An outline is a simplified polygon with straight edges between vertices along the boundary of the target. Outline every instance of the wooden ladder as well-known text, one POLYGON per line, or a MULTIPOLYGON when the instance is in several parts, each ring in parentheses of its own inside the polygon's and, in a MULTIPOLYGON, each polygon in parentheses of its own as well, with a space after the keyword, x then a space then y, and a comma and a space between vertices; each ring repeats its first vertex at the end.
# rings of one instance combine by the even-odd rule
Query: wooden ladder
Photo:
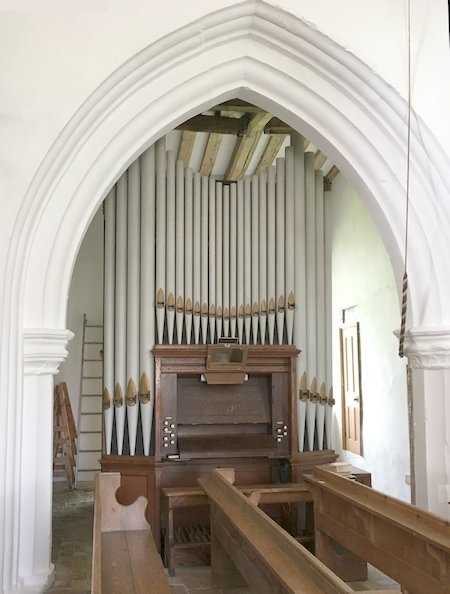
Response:
POLYGON ((66 383, 62 382, 56 385, 54 389, 54 427, 53 450, 53 477, 66 477, 69 484, 69 488, 73 488, 75 484, 75 472, 77 449, 77 433, 66 383))
POLYGON ((102 389, 103 363, 102 359, 103 349, 103 325, 89 323, 85 314, 83 326, 81 381, 80 400, 78 426, 79 431, 78 444, 77 477, 77 482, 88 481, 93 481, 96 473, 100 471, 100 460, 102 452, 102 389))

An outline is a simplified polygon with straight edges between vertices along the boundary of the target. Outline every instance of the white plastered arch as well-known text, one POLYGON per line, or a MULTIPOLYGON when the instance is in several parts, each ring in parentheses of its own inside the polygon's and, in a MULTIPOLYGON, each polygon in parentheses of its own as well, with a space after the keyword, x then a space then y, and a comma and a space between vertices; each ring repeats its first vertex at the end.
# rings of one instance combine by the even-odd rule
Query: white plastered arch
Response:
MULTIPOLYGON (((144 148, 185 119, 221 100, 238 96, 263 106, 303 132, 331 158, 357 189, 371 212, 388 249, 397 279, 401 281, 405 220, 405 206, 406 105, 393 90, 355 57, 300 20, 264 3, 246 2, 215 13, 179 30, 144 50, 115 72, 80 109, 58 140, 41 168, 28 196, 24 226, 31 231, 22 235, 23 254, 29 254, 25 280, 24 327, 64 327, 66 300, 73 265, 78 248, 90 219, 113 182, 144 148)), ((422 125, 413 127, 413 146, 409 257, 410 295, 409 326, 439 326, 450 324, 449 312, 442 305, 443 291, 450 279, 450 268, 439 227, 450 218, 439 198, 450 193, 443 180, 449 167, 438 145, 422 125)))

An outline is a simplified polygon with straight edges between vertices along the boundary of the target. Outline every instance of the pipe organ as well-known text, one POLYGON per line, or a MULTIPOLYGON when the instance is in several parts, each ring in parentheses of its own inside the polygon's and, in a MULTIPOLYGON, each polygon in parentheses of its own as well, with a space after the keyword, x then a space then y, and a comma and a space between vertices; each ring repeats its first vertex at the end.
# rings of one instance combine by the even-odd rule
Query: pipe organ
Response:
POLYGON ((294 345, 301 350, 294 373, 297 447, 299 452, 331 448, 331 407, 333 403, 328 367, 330 343, 326 336, 328 274, 322 175, 314 172, 314 154, 304 153, 302 137, 293 134, 292 146, 287 148, 285 158, 278 158, 275 166, 237 182, 229 183, 195 173, 177 160, 174 151, 167 151, 164 138, 145 151, 120 178, 105 200, 104 383, 103 395, 105 455, 152 455, 155 382, 153 349, 159 345, 190 345, 202 348, 223 339, 235 339, 239 344, 258 346, 294 345))

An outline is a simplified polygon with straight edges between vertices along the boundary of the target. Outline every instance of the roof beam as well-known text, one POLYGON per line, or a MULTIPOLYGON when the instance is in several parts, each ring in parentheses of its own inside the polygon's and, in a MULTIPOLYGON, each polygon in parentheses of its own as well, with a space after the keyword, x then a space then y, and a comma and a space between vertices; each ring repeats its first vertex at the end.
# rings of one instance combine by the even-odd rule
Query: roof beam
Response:
POLYGON ((324 180, 324 190, 326 191, 330 191, 331 189, 332 182, 339 173, 341 171, 336 167, 338 166, 333 165, 327 174, 325 175, 324 180))
POLYGON ((277 135, 270 135, 269 140, 267 144, 259 162, 255 170, 255 175, 266 169, 271 166, 283 144, 287 136, 288 135, 275 134, 277 135))
POLYGON ((195 140, 196 134, 195 132, 184 130, 182 134, 181 140, 178 153, 177 160, 182 160, 185 168, 189 168, 190 160, 195 140))
POLYGON ((223 134, 214 133, 210 133, 208 139, 206 147, 204 152, 202 161, 200 169, 200 176, 207 176, 211 175, 215 162, 222 140, 223 134))
POLYGON ((226 101, 212 108, 215 112, 216 111, 240 112, 245 113, 251 113, 266 112, 261 108, 245 101, 237 99, 231 99, 233 100, 226 101))
POLYGON ((293 128, 282 121, 276 117, 271 117, 268 121, 264 129, 265 134, 289 134, 293 132, 293 128))
POLYGON ((248 120, 245 116, 238 118, 223 117, 219 116, 197 115, 178 126, 176 129, 186 131, 215 133, 228 134, 244 134, 247 129, 248 120))
POLYGON ((322 169, 321 168, 327 159, 327 157, 322 151, 318 150, 315 152, 314 164, 316 170, 322 169))
POLYGON ((261 112, 253 115, 248 124, 246 132, 243 136, 238 139, 233 155, 225 175, 224 179, 228 181, 236 181, 240 179, 244 176, 267 122, 272 118, 271 114, 265 112, 261 112))

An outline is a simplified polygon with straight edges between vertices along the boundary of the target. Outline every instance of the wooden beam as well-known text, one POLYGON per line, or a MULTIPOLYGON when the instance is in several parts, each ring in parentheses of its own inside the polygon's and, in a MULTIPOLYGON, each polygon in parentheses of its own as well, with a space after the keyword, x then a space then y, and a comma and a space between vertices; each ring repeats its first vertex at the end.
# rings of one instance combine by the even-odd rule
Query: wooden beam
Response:
POLYGON ((218 105, 213 107, 212 110, 217 111, 240 112, 247 113, 251 113, 266 112, 261 108, 245 101, 237 99, 231 99, 233 100, 226 101, 218 105))
POLYGON ((340 172, 338 168, 334 165, 333 165, 329 171, 324 177, 324 190, 326 191, 330 191, 331 189, 332 182, 339 173, 340 172))
POLYGON ((250 120, 245 134, 239 139, 230 163, 225 174, 225 180, 230 181, 236 181, 244 177, 249 164, 266 124, 272 116, 265 112, 255 113, 250 120))
POLYGON ((284 134, 284 135, 292 133, 294 131, 291 126, 288 125, 276 117, 271 117, 269 121, 266 124, 264 128, 264 133, 269 134, 284 134))
POLYGON ((315 154, 314 165, 316 170, 322 169, 321 168, 327 159, 327 157, 322 151, 318 150, 317 150, 315 154))
POLYGON ((258 174, 272 165, 287 136, 288 135, 275 134, 277 135, 270 135, 269 140, 254 173, 257 175, 258 174))
POLYGON ((181 124, 177 129, 198 132, 218 133, 227 134, 244 134, 247 129, 248 120, 245 116, 238 118, 233 118, 217 116, 197 115, 181 124))
POLYGON ((200 169, 200 176, 207 176, 211 175, 220 146, 223 138, 223 134, 214 133, 210 133, 208 139, 206 147, 204 153, 200 169))
POLYGON ((178 153, 177 160, 182 160, 185 168, 189 167, 190 160, 196 136, 196 132, 185 130, 183 131, 178 153))

